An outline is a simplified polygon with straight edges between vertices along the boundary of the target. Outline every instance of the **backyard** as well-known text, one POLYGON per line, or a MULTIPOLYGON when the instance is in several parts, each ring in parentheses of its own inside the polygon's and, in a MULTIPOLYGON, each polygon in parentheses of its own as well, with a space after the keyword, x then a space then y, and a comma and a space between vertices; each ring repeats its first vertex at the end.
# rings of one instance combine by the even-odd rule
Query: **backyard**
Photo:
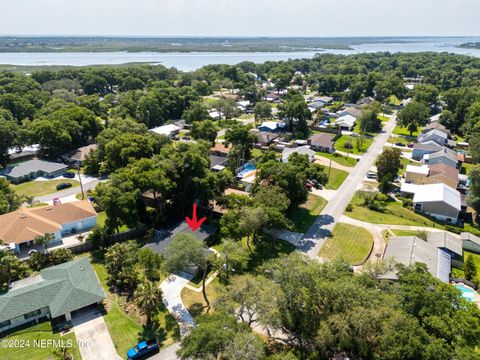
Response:
POLYGON ((401 135, 411 139, 412 140, 416 140, 416 139, 419 134, 420 130, 418 130, 414 132, 410 135, 410 131, 406 128, 399 125, 398 125, 394 128, 393 133, 393 134, 397 135, 401 135))
POLYGON ((347 224, 341 223, 337 223, 333 229, 332 236, 327 239, 319 254, 321 258, 329 260, 340 258, 353 265, 357 265, 363 263, 369 255, 373 245, 373 239, 371 234, 365 229, 347 224))
POLYGON ((11 185, 14 190, 18 196, 32 196, 36 197, 50 194, 56 192, 56 186, 62 183, 67 183, 72 184, 73 188, 80 185, 79 181, 68 179, 55 179, 53 180, 38 180, 26 182, 22 183, 18 185, 11 185))
POLYGON ((289 217, 293 224, 293 231, 304 233, 308 230, 318 216, 326 205, 328 201, 321 197, 311 194, 309 194, 306 202, 297 208, 290 212, 289 217))
POLYGON ((17 360, 21 359, 36 360, 43 360, 48 359, 54 349, 53 345, 41 346, 37 343, 40 341, 55 341, 64 343, 68 348, 74 359, 81 359, 75 336, 73 331, 63 336, 57 332, 52 332, 52 328, 49 321, 45 321, 38 324, 30 326, 26 326, 19 328, 13 332, 2 338, 3 339, 11 341, 18 341, 26 345, 13 347, 3 346, 0 347, 0 359, 5 360, 17 360))

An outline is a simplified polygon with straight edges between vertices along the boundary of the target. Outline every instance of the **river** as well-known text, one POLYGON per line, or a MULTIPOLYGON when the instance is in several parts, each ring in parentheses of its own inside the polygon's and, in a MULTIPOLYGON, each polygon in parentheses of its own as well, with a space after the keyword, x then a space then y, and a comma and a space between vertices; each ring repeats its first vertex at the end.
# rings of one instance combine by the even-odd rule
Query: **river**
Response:
POLYGON ((318 53, 328 53, 345 55, 371 52, 386 51, 393 53, 400 52, 420 52, 424 51, 456 53, 480 57, 480 50, 460 48, 456 45, 469 41, 478 41, 478 38, 439 38, 416 42, 394 43, 371 43, 359 45, 352 45, 352 50, 334 50, 328 49, 320 51, 272 52, 194 52, 188 53, 176 52, 166 53, 144 52, 85 52, 63 53, 0 53, 0 64, 23 66, 36 66, 59 65, 79 66, 133 63, 133 62, 159 64, 185 71, 191 71, 209 64, 236 64, 243 61, 251 61, 257 63, 268 61, 276 61, 300 58, 311 58, 318 53))

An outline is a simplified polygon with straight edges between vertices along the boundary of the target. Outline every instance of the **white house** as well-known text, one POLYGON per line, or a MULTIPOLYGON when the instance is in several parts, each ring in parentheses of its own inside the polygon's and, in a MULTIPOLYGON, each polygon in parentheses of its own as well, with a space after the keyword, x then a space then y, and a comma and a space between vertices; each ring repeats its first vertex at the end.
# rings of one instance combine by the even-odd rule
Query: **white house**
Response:
POLYGON ((286 124, 276 121, 264 121, 259 127, 259 131, 270 132, 277 132, 285 130, 286 124))
POLYGON ((344 115, 346 116, 342 116, 335 120, 334 124, 343 130, 351 131, 355 125, 356 119, 354 116, 350 115, 344 115))
POLYGON ((408 191, 414 194, 413 199, 413 203, 415 211, 418 211, 434 217, 442 221, 456 223, 461 210, 461 194, 456 190, 442 183, 435 184, 419 185, 406 184, 402 188, 401 192, 407 192, 407 185, 408 185, 408 191))
POLYGON ((33 245, 36 237, 48 234, 53 234, 54 238, 51 243, 61 243, 63 236, 83 232, 92 229, 96 224, 97 213, 91 204, 87 200, 71 202, 57 205, 32 208, 23 208, 6 214, 0 215, 0 238, 12 248, 14 247, 16 253, 33 245))
POLYGON ((162 126, 150 129, 149 131, 160 135, 164 135, 170 137, 175 135, 179 133, 180 129, 180 127, 174 124, 168 124, 162 126))

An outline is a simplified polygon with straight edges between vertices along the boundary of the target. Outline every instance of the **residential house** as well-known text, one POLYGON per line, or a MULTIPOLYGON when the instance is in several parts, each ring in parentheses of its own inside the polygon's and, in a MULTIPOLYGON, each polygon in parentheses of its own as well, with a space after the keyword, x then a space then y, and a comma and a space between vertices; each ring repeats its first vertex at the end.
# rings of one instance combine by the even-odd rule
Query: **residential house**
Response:
POLYGON ((232 148, 232 146, 231 144, 227 146, 223 143, 215 143, 215 145, 214 146, 210 148, 210 153, 213 155, 227 157, 230 152, 232 148))
POLYGON ((73 315, 102 303, 105 298, 105 294, 89 261, 85 256, 75 260, 41 270, 39 274, 12 283, 8 291, 0 295, 0 333, 5 331, 29 323, 37 322, 44 319, 50 319, 53 324, 57 324, 70 321, 73 315))
POLYGON ((319 96, 321 97, 317 97, 316 100, 323 102, 324 104, 328 104, 332 103, 334 99, 332 97, 326 96, 319 96))
POLYGON ((448 253, 453 261, 455 261, 459 266, 463 261, 463 249, 462 242, 461 238, 453 235, 445 231, 439 232, 431 232, 427 233, 427 242, 444 251, 448 253))
POLYGON ((315 158, 315 151, 311 150, 309 146, 300 146, 302 147, 290 148, 284 148, 284 149, 282 153, 282 161, 284 162, 288 162, 289 157, 294 153, 298 153, 302 155, 307 155, 309 159, 310 162, 313 162, 315 158))
POLYGON ((86 146, 80 147, 65 154, 61 156, 61 159, 65 162, 72 165, 77 166, 83 166, 83 164, 88 154, 93 151, 96 150, 97 146, 96 144, 92 144, 86 146))
POLYGON ((443 114, 439 113, 438 114, 431 116, 429 119, 430 124, 435 123, 439 123, 441 119, 441 115, 443 114))
POLYGON ((228 160, 228 158, 224 156, 221 156, 210 154, 210 169, 213 171, 218 172, 224 170, 227 164, 228 160))
POLYGON ((444 133, 448 135, 450 134, 450 131, 443 125, 438 122, 431 122, 426 126, 421 129, 421 133, 424 134, 429 132, 432 130, 436 130, 444 133))
POLYGON ((422 163, 429 165, 440 164, 445 164, 455 168, 459 168, 459 163, 456 152, 452 150, 447 148, 443 148, 442 150, 424 155, 422 163))
POLYGON ((442 146, 441 146, 436 143, 432 141, 433 142, 425 143, 416 143, 413 148, 412 154, 412 158, 415 160, 422 160, 424 156, 424 155, 429 154, 436 152, 437 152, 443 149, 442 146))
POLYGON ((261 146, 262 147, 267 147, 277 140, 279 138, 279 134, 270 132, 261 131, 256 133, 257 137, 257 144, 261 146))
POLYGON ((432 184, 443 183, 455 189, 457 188, 459 179, 459 173, 457 169, 445 164, 435 164, 430 166, 424 165, 420 166, 408 165, 407 166, 405 174, 405 182, 418 185, 432 184))
POLYGON ((275 121, 265 121, 259 126, 258 130, 262 132, 271 132, 276 133, 284 131, 286 128, 286 124, 281 122, 275 121))
POLYGON ((219 111, 215 109, 213 109, 208 112, 208 116, 213 120, 220 120, 222 117, 222 113, 219 111))
POLYGON ((200 227, 197 231, 192 231, 191 229, 185 221, 183 221, 171 227, 159 230, 155 230, 155 236, 153 240, 147 244, 142 247, 147 248, 151 250, 155 253, 163 253, 167 247, 173 240, 178 234, 187 234, 192 236, 198 240, 206 241, 209 237, 215 233, 216 229, 214 226, 204 223, 200 227))
POLYGON ((97 213, 91 204, 86 200, 82 201, 77 201, 51 206, 46 206, 31 208, 23 208, 6 214, 0 215, 0 237, 6 244, 14 244, 17 253, 25 249, 28 250, 34 243, 35 238, 48 233, 54 236, 52 243, 60 243, 63 236, 83 232, 92 229, 96 224, 97 213))
POLYGON ((39 177, 50 178, 61 176, 68 169, 68 165, 36 159, 34 160, 30 160, 20 163, 12 164, 1 170, 0 171, 0 175, 5 176, 8 180, 14 184, 18 184, 35 179, 39 177))
POLYGON ((425 143, 430 141, 434 141, 436 143, 441 146, 446 146, 448 143, 448 136, 446 133, 436 129, 430 129, 429 131, 424 133, 420 133, 417 139, 419 143, 425 143))
POLYGON ((36 144, 32 145, 26 146, 20 148, 16 147, 14 147, 8 148, 8 152, 9 158, 11 162, 16 162, 28 160, 35 158, 39 153, 40 151, 40 145, 36 144))
MULTIPOLYGON (((451 258, 449 253, 440 248, 438 248, 434 245, 415 236, 407 236, 403 237, 390 237, 383 256, 383 260, 393 258, 395 262, 407 266, 417 263, 422 263, 426 264, 428 271, 434 276, 443 282, 448 283, 451 270, 451 258)), ((398 276, 396 271, 392 271, 382 276, 383 279, 393 280, 397 280, 398 276)))
POLYGON ((355 107, 351 106, 350 107, 346 107, 346 108, 337 112, 337 114, 339 117, 343 117, 349 115, 355 118, 359 118, 361 115, 361 110, 355 107))
POLYGON ((462 241, 462 245, 464 250, 478 254, 480 254, 480 237, 474 235, 468 232, 462 232, 460 236, 460 237, 462 241))
POLYGON ((307 143, 312 150, 331 153, 335 151, 334 145, 335 143, 336 134, 326 133, 318 133, 313 135, 308 138, 307 143))
POLYGON ((355 125, 356 119, 354 116, 347 114, 336 119, 334 123, 337 126, 342 130, 349 131, 351 131, 355 125))
POLYGON ((242 100, 244 101, 238 101, 236 104, 237 110, 238 108, 241 112, 245 112, 250 108, 251 104, 250 101, 246 100, 242 100))
POLYGON ((151 132, 169 137, 171 137, 178 134, 179 133, 181 128, 178 126, 174 124, 168 124, 162 126, 156 127, 149 130, 151 132))
POLYGON ((307 105, 309 109, 312 113, 318 110, 319 109, 323 108, 325 105, 325 103, 321 101, 315 101, 313 102, 312 102, 307 105))
POLYGON ((442 183, 442 184, 415 185, 409 184, 403 184, 401 190, 404 193, 413 193, 413 204, 415 211, 421 212, 436 218, 439 220, 449 222, 456 223, 462 209, 462 201, 460 192, 453 188, 442 183))

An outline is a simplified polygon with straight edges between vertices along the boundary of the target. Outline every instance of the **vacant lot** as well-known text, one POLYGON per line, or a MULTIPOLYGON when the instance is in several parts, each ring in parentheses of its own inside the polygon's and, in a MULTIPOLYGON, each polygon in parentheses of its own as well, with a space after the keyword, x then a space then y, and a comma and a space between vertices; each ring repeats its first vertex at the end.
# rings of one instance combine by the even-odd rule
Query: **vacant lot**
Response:
POLYGON ((356 159, 351 157, 347 157, 338 153, 332 153, 334 154, 329 153, 317 152, 316 155, 329 159, 339 164, 344 166, 353 167, 357 164, 357 160, 356 159))
POLYGON ((27 182, 17 185, 12 185, 16 193, 20 196, 34 196, 34 197, 46 195, 57 192, 56 186, 62 183, 67 183, 72 184, 73 188, 80 185, 79 181, 68 179, 54 179, 56 180, 35 181, 31 181, 27 182))
POLYGON ((370 233, 365 229, 347 224, 341 223, 337 223, 333 230, 332 236, 328 238, 321 250, 319 256, 325 259, 332 259, 341 258, 351 264, 356 265, 365 261, 373 245, 373 239, 370 233))
POLYGON ((327 185, 329 187, 336 190, 340 187, 349 174, 349 173, 343 170, 340 170, 332 167, 331 169, 326 169, 326 173, 330 173, 327 185))
POLYGON ((359 147, 357 144, 359 138, 358 136, 342 135, 337 140, 335 143, 335 148, 343 152, 359 155, 364 154, 367 150, 373 141, 373 139, 369 138, 363 138, 363 145, 359 147), (353 148, 349 150, 345 146, 346 143, 351 143, 353 146, 353 148))

